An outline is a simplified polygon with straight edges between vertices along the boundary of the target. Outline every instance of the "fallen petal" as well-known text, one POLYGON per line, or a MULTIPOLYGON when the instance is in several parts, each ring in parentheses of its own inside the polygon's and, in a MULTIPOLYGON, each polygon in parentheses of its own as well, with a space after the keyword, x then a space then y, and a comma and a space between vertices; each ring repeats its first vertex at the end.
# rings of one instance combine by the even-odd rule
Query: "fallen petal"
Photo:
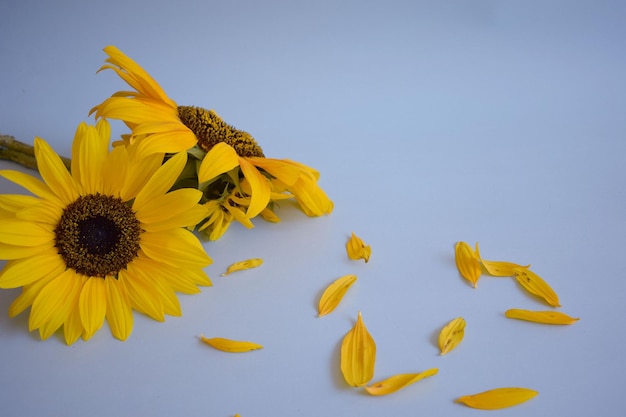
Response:
POLYGON ((525 268, 531 267, 530 265, 524 266, 517 264, 509 262, 497 261, 491 261, 482 259, 479 250, 477 242, 476 247, 476 255, 485 268, 485 269, 490 275, 495 276, 501 277, 508 276, 513 276, 516 269, 525 268))
POLYGON ((338 279, 328 286, 322 295, 319 303, 318 310, 320 317, 330 313, 336 308, 343 298, 347 291, 357 280, 357 275, 346 275, 338 279))
POLYGON ((341 348, 341 370, 345 380, 349 385, 357 387, 367 384, 373 378, 376 355, 376 345, 372 337, 363 323, 361 314, 359 311, 357 320, 353 328, 344 337, 341 348))
POLYGON ((254 268, 258 267, 263 264, 263 260, 259 258, 254 258, 234 263, 230 265, 227 269, 227 271, 221 276, 225 276, 233 272, 238 271, 254 268))
POLYGON ((456 401, 464 404, 472 408, 488 410, 501 409, 517 405, 526 401, 536 396, 539 392, 526 388, 520 388, 515 387, 511 388, 499 388, 472 395, 459 397, 456 401))
POLYGON ((455 348, 462 340, 464 336, 464 332, 466 324, 465 320, 461 316, 449 322, 446 326, 444 326, 439 335, 438 342, 441 354, 443 355, 449 352, 455 348))
POLYGON ((564 313, 556 311, 535 311, 520 309, 510 309, 505 312, 505 316, 508 318, 522 320, 544 324, 563 325, 568 325, 576 323, 580 318, 574 318, 564 313))
POLYGON ((346 248, 348 256, 351 260, 358 260, 363 259, 367 263, 371 255, 371 247, 363 242, 363 240, 358 237, 352 232, 352 236, 346 244, 346 248))
POLYGON ((527 268, 514 269, 514 275, 516 279, 522 287, 532 294, 546 301, 550 306, 559 307, 560 303, 557 295, 553 289, 539 276, 527 268))
POLYGON ((239 341, 222 338, 207 338, 200 335, 201 341, 218 350, 226 352, 234 353, 238 353, 251 351, 261 349, 264 347, 258 344, 246 341, 239 341))
POLYGON ((434 375, 438 373, 438 368, 432 368, 423 372, 414 374, 398 374, 379 382, 372 384, 374 385, 363 387, 370 395, 377 396, 387 395, 395 392, 407 386, 423 379, 434 375))
MULTIPOLYGON (((457 267, 461 275, 467 280, 471 282, 475 289, 481 274, 481 267, 478 256, 474 250, 465 242, 457 242, 455 249, 455 259, 457 267)), ((478 249, 478 244, 475 245, 478 249)))

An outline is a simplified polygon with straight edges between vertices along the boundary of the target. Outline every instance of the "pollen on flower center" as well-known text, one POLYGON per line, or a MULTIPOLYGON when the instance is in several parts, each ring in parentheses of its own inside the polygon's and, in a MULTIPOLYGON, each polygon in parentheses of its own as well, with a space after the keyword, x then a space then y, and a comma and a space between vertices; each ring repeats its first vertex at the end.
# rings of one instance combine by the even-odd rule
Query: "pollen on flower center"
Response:
POLYGON ((114 276, 137 256, 141 231, 140 224, 131 208, 118 198, 97 194, 90 194, 79 198, 72 203, 66 206, 60 220, 55 229, 55 245, 67 267, 87 276, 104 277, 108 275, 114 276))
POLYGON ((254 156, 259 157, 264 157, 263 151, 252 136, 247 132, 239 130, 228 124, 216 113, 212 110, 207 110, 199 107, 191 106, 178 106, 178 114, 181 122, 186 126, 194 133, 198 140, 198 146, 202 149, 207 152, 214 146, 220 142, 224 142, 233 147, 239 156, 246 157, 254 156))

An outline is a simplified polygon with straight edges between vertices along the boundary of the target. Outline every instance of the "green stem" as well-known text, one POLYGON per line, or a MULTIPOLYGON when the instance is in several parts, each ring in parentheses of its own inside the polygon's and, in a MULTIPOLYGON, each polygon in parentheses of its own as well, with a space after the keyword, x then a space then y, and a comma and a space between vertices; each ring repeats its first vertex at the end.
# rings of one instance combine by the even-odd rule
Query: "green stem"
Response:
MULTIPOLYGON (((13 161, 29 169, 37 170, 37 164, 34 152, 34 147, 30 145, 23 143, 8 135, 0 135, 0 159, 13 161)), ((67 169, 70 170, 71 162, 70 158, 61 157, 62 160, 67 169)))

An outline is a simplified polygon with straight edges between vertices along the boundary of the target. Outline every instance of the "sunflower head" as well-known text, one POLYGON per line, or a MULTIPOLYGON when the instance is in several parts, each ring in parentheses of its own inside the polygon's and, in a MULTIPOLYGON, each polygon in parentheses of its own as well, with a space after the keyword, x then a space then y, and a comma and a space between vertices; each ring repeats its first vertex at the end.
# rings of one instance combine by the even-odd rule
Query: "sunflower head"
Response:
POLYGON ((252 136, 247 132, 239 130, 228 124, 213 110, 207 110, 200 107, 190 106, 178 106, 178 114, 181 122, 195 134, 198 140, 197 145, 206 152, 210 151, 216 144, 223 142, 233 147, 239 156, 246 157, 264 157, 263 151, 252 136))

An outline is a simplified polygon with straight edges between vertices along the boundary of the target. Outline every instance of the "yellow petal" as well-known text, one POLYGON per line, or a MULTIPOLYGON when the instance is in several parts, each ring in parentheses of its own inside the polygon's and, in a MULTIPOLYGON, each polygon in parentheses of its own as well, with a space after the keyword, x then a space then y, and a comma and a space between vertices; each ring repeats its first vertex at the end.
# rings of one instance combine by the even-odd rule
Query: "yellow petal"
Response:
POLYGON ((367 263, 371 255, 371 247, 365 244, 362 239, 357 236, 353 232, 351 237, 346 244, 346 249, 348 257, 352 260, 358 260, 363 259, 367 263))
POLYGON ((472 395, 463 396, 455 400, 470 407, 478 409, 490 410, 506 408, 520 404, 536 396, 539 392, 526 388, 520 388, 514 387, 510 388, 499 388, 472 395))
POLYGON ((458 270, 463 277, 472 283, 473 287, 476 288, 481 274, 481 268, 477 254, 474 251, 466 242, 457 242, 455 249, 455 259, 458 270))
POLYGON ((179 175, 182 171, 187 161, 187 156, 186 152, 180 152, 172 157, 160 167, 158 169, 137 195, 133 204, 133 208, 136 212, 140 211, 154 199, 166 193, 174 184, 179 175))
POLYGON ((165 263, 175 267, 183 267, 202 268, 207 266, 212 263, 211 259, 206 253, 202 245, 196 236, 188 230, 181 228, 163 231, 146 233, 141 236, 140 246, 147 256, 153 260, 165 263))
POLYGON ((535 311, 519 309, 510 309, 505 312, 505 316, 508 318, 528 321, 545 324, 564 325, 575 324, 580 318, 574 318, 564 313, 556 311, 535 311))
POLYGON ((258 267, 263 264, 263 260, 259 258, 255 258, 237 262, 232 264, 228 267, 226 272, 221 275, 226 276, 233 272, 238 271, 254 268, 258 267))
POLYGON ((203 195, 199 190, 188 188, 182 188, 170 192, 166 194, 162 194, 156 197, 136 211, 137 218, 140 222, 149 224, 165 220, 176 217, 195 206, 203 195))
POLYGON ((39 197, 44 198, 58 204, 60 206, 65 206, 46 184, 40 180, 30 175, 18 171, 10 170, 0 170, 0 175, 10 181, 24 188, 39 197))
POLYGON ((517 264, 509 262, 497 261, 490 261, 482 259, 479 250, 478 243, 476 243, 476 256, 480 261, 483 265, 488 273, 493 276, 503 277, 506 276, 513 276, 515 269, 524 268, 530 267, 530 265, 524 266, 517 264))
POLYGON ((51 274, 60 275, 65 269, 65 264, 54 248, 49 249, 31 257, 9 261, 2 270, 0 276, 0 288, 15 288, 30 284, 51 274))
POLYGON ((357 387, 367 384, 373 378, 376 356, 376 345, 372 337, 363 323, 361 314, 359 311, 357 320, 353 328, 344 337, 341 348, 341 370, 345 380, 349 385, 357 387))
POLYGON ((11 218, 7 219, 0 219, 0 242, 17 246, 35 246, 44 245, 49 242, 54 241, 55 237, 54 233, 51 227, 46 227, 40 224, 11 218))
POLYGON ((90 339, 103 325, 106 313, 106 305, 107 299, 105 279, 112 279, 110 278, 90 277, 85 283, 81 292, 79 300, 80 319, 85 331, 83 335, 84 340, 90 339))
POLYGON ((203 159, 198 172, 198 179, 200 183, 212 180, 214 178, 222 174, 231 170, 239 165, 239 158, 235 150, 229 145, 223 142, 217 144, 207 153, 203 159))
POLYGON ((38 170, 43 179, 50 188, 65 205, 72 203, 78 198, 78 193, 77 186, 74 180, 58 155, 54 151, 47 142, 40 138, 36 137, 34 141, 34 147, 38 170))
POLYGON ((226 352, 234 353, 238 353, 251 351, 261 349, 263 348, 263 346, 252 342, 244 341, 239 341, 222 338, 208 338, 201 336, 201 341, 218 350, 226 352))
POLYGON ((239 158, 239 164, 242 172, 249 183, 252 191, 251 195, 250 204, 246 213, 248 218, 253 218, 266 208, 269 202, 271 193, 269 183, 266 177, 258 171, 258 169, 244 158, 239 158))
POLYGON ((105 280, 107 296, 107 300, 106 304, 107 308, 106 317, 113 336, 121 340, 126 340, 132 331, 133 321, 132 311, 127 291, 121 282, 117 279, 107 277, 105 280))
POLYGON ((553 289, 540 277, 529 269, 524 268, 514 269, 514 275, 516 279, 522 287, 532 294, 546 301, 550 306, 559 307, 560 303, 557 295, 553 289))
POLYGON ((83 281, 73 269, 68 269, 64 272, 53 279, 42 289, 34 300, 29 318, 29 331, 42 327, 51 321, 57 322, 59 327, 66 319, 75 303, 73 302, 80 293, 83 281))
MULTIPOLYGON (((103 176, 102 168, 109 152, 109 136, 103 137, 96 127, 88 125, 83 122, 77 128, 72 146, 71 175, 82 188, 82 192, 86 194, 94 194, 98 192, 102 192, 103 176)), ((107 119, 103 119, 98 123, 102 128, 102 123, 107 119)))
POLYGON ((464 332, 466 324, 465 320, 461 316, 449 322, 446 326, 444 326, 439 335, 438 342, 441 354, 443 355, 449 352, 455 348, 462 340, 464 336, 464 332))
POLYGON ((330 313, 337 307, 350 287, 357 281, 357 275, 346 275, 338 279, 328 286, 322 295, 318 307, 318 311, 320 317, 330 313))
POLYGON ((377 396, 387 395, 395 392, 423 379, 434 375, 438 373, 438 368, 432 368, 420 373, 410 374, 399 374, 365 387, 364 388, 370 395, 377 396))

